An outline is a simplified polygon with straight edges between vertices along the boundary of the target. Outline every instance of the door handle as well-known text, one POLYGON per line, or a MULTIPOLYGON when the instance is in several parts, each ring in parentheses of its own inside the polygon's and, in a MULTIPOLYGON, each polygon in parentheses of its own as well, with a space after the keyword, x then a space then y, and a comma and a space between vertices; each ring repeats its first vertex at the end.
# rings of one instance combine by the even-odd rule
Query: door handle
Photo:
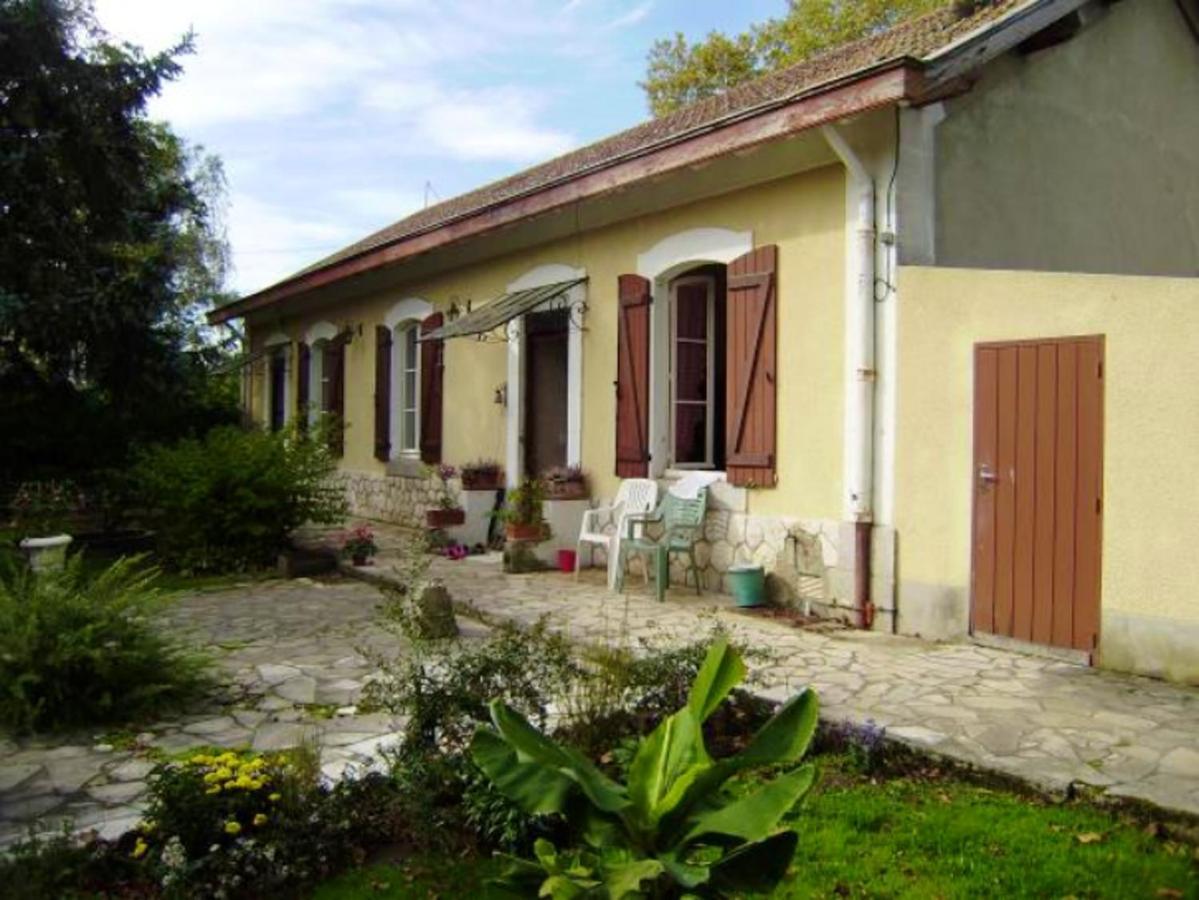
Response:
POLYGON ((978 480, 984 485, 996 484, 1000 480, 998 475, 986 465, 982 465, 978 472, 978 480))

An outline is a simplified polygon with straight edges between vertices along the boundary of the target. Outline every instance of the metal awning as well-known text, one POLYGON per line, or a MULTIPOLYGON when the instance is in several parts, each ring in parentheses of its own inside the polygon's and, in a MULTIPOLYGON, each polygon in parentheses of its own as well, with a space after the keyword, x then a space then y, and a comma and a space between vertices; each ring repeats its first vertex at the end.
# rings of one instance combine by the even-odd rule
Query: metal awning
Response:
POLYGON ((420 337, 421 341, 443 340, 460 337, 485 335, 501 327, 510 321, 562 296, 572 288, 586 281, 586 277, 575 279, 503 294, 461 315, 443 326, 420 337))
POLYGON ((262 347, 252 352, 244 352, 220 364, 214 368, 214 374, 223 375, 230 374, 240 369, 249 367, 266 355, 278 345, 262 347))

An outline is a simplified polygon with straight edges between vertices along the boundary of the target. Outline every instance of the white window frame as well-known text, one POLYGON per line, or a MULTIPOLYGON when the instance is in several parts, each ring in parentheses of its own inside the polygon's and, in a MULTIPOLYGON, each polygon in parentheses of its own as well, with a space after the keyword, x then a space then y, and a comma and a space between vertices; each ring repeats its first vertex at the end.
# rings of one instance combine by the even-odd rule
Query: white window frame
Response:
POLYGON ((421 346, 419 342, 414 349, 415 358, 413 367, 416 372, 412 402, 415 407, 415 432, 412 436, 412 447, 404 448, 403 432, 405 352, 406 347, 404 339, 410 329, 415 330, 418 338, 422 322, 434 312, 434 307, 429 301, 416 297, 409 297, 398 301, 385 316, 384 323, 391 333, 390 398, 389 421, 389 458, 394 459, 420 459, 421 426, 420 405, 422 376, 421 367, 421 346))
MULTIPOLYGON (((726 228, 708 227, 686 230, 665 237, 637 257, 637 273, 651 281, 652 296, 659 299, 668 296, 670 281, 692 269, 708 264, 728 264, 754 248, 752 231, 736 232, 726 228)), ((651 307, 651 341, 649 447, 651 455, 649 470, 651 477, 669 476, 672 471, 667 462, 672 456, 668 377, 669 371, 670 341, 669 303, 654 303, 651 307)))
POLYGON ((318 425, 321 416, 328 412, 322 407, 325 394, 323 387, 323 361, 325 345, 328 341, 334 340, 338 334, 337 328, 331 322, 321 321, 309 328, 305 336, 305 342, 309 348, 309 369, 308 414, 309 424, 314 427, 318 425))
MULTIPOLYGON (((670 312, 668 363, 669 417, 669 468, 677 470, 714 470, 715 380, 715 296, 716 280, 713 275, 687 275, 671 281, 669 294, 670 312), (677 419, 676 408, 680 403, 696 405, 699 401, 680 401, 676 393, 676 348, 679 340, 677 326, 677 288, 701 283, 707 287, 706 306, 706 335, 704 340, 706 352, 706 397, 703 403, 705 407, 705 449, 704 460, 697 462, 679 462, 674 456, 677 447, 676 436, 677 419)), ((694 339, 686 339, 693 343, 699 343, 694 339)))

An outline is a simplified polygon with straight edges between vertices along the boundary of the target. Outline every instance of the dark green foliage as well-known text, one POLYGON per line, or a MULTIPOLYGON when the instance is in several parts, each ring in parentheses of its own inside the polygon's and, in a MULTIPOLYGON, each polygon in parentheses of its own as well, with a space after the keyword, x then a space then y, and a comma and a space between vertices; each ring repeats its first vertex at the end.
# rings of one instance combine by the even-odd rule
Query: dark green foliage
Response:
POLYGON ((78 556, 69 560, 63 572, 34 575, 18 564, 0 559, 0 724, 16 730, 48 730, 133 720, 197 699, 210 685, 205 660, 157 628, 151 619, 167 600, 155 586, 156 570, 143 568, 138 558, 122 559, 100 572, 88 573, 78 556))
POLYGON ((661 117, 682 107, 726 92, 737 85, 765 73, 798 63, 837 46, 880 32, 908 18, 949 5, 945 0, 790 0, 785 15, 755 24, 748 31, 731 36, 715 30, 699 41, 691 42, 681 33, 655 42, 648 55, 646 78, 641 84, 653 114, 661 117))
POLYGON ((335 524, 345 516, 344 496, 329 480, 337 465, 322 439, 303 440, 293 430, 276 433, 227 427, 211 430, 202 440, 188 439, 171 446, 157 446, 141 454, 133 474, 134 489, 147 511, 147 523, 157 534, 159 555, 168 566, 194 572, 243 569, 271 565, 286 544, 288 533, 304 523, 335 524))
POLYGON ((713 644, 692 684, 685 704, 639 741, 624 784, 608 778, 584 755, 545 736, 499 699, 490 704, 494 729, 480 728, 471 744, 471 756, 498 789, 529 813, 563 815, 577 838, 562 851, 546 838, 534 842, 534 860, 514 858, 495 886, 507 896, 590 897, 626 900, 645 897, 726 897, 773 888, 785 875, 799 838, 779 823, 813 783, 812 766, 797 767, 816 729, 818 703, 809 689, 790 699, 750 738, 740 753, 718 760, 708 754, 701 728, 747 672, 739 654, 722 638, 713 644), (733 780, 748 773, 783 766, 776 776, 740 794, 728 789, 733 780))
POLYGON ((219 161, 185 144, 166 127, 147 119, 146 102, 181 73, 178 57, 190 51, 190 39, 151 57, 132 46, 113 44, 96 25, 87 0, 6 0, 0 4, 0 282, 0 434, 0 482, 86 472, 97 466, 121 466, 134 442, 195 433, 236 415, 231 380, 210 377, 214 362, 223 355, 202 325, 202 312, 222 296, 228 255, 220 220, 224 181, 219 161))
MULTIPOLYGON (((475 845, 527 850, 535 838, 552 832, 554 825, 543 818, 528 815, 492 787, 464 752, 474 731, 489 719, 486 698, 494 692, 538 722, 547 723, 551 706, 568 693, 581 675, 568 640, 551 632, 543 621, 526 630, 510 623, 499 626, 486 640, 467 642, 455 640, 421 640, 411 620, 415 610, 405 594, 392 592, 387 609, 395 628, 413 642, 410 650, 395 660, 376 659, 381 677, 367 686, 363 704, 404 716, 407 721, 402 743, 392 757, 392 772, 409 818, 428 824, 411 837, 424 845, 442 848, 475 845)), ((420 578, 414 578, 409 593, 421 591, 420 578)))
POLYGON ((0 900, 31 900, 35 898, 53 898, 57 900, 74 900, 99 896, 140 896, 139 889, 147 887, 137 862, 107 843, 81 843, 70 835, 68 828, 63 833, 47 836, 34 835, 6 849, 6 857, 0 857, 0 900))

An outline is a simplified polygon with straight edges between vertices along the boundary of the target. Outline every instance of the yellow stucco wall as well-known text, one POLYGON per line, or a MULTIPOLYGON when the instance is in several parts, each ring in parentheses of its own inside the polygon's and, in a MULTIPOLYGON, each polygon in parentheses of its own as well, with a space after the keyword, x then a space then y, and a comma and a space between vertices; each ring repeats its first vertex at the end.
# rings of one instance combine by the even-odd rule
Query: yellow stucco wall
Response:
POLYGON ((1193 539, 1199 514, 1199 480, 1193 468, 1199 449, 1199 279, 1138 277, 903 267, 899 277, 900 308, 895 522, 899 536, 899 578, 903 582, 955 590, 968 601, 970 572, 973 348, 975 342, 1095 334, 1106 336, 1102 611, 1105 617, 1113 613, 1199 622, 1199 559, 1193 539))
MULTIPOLYGON (((617 276, 636 271, 637 257, 668 236, 699 227, 752 232, 754 244, 779 244, 779 487, 751 491, 749 512, 835 518, 840 515, 844 264, 844 182, 841 167, 832 166, 623 222, 515 254, 460 269, 298 318, 251 329, 252 345, 269 331, 281 330, 298 341, 312 323, 322 319, 356 330, 347 354, 346 439, 343 469, 382 474, 385 466, 373 458, 374 327, 399 299, 419 296, 441 310, 471 298, 476 304, 503 292, 507 284, 539 265, 556 264, 584 268, 589 276, 584 342, 582 458, 598 497, 614 494, 614 381, 616 368, 617 276)), ((505 459, 505 410, 493 402, 495 388, 506 381, 506 346, 461 339, 447 342, 446 354, 443 459, 456 465, 481 456, 505 459)))

